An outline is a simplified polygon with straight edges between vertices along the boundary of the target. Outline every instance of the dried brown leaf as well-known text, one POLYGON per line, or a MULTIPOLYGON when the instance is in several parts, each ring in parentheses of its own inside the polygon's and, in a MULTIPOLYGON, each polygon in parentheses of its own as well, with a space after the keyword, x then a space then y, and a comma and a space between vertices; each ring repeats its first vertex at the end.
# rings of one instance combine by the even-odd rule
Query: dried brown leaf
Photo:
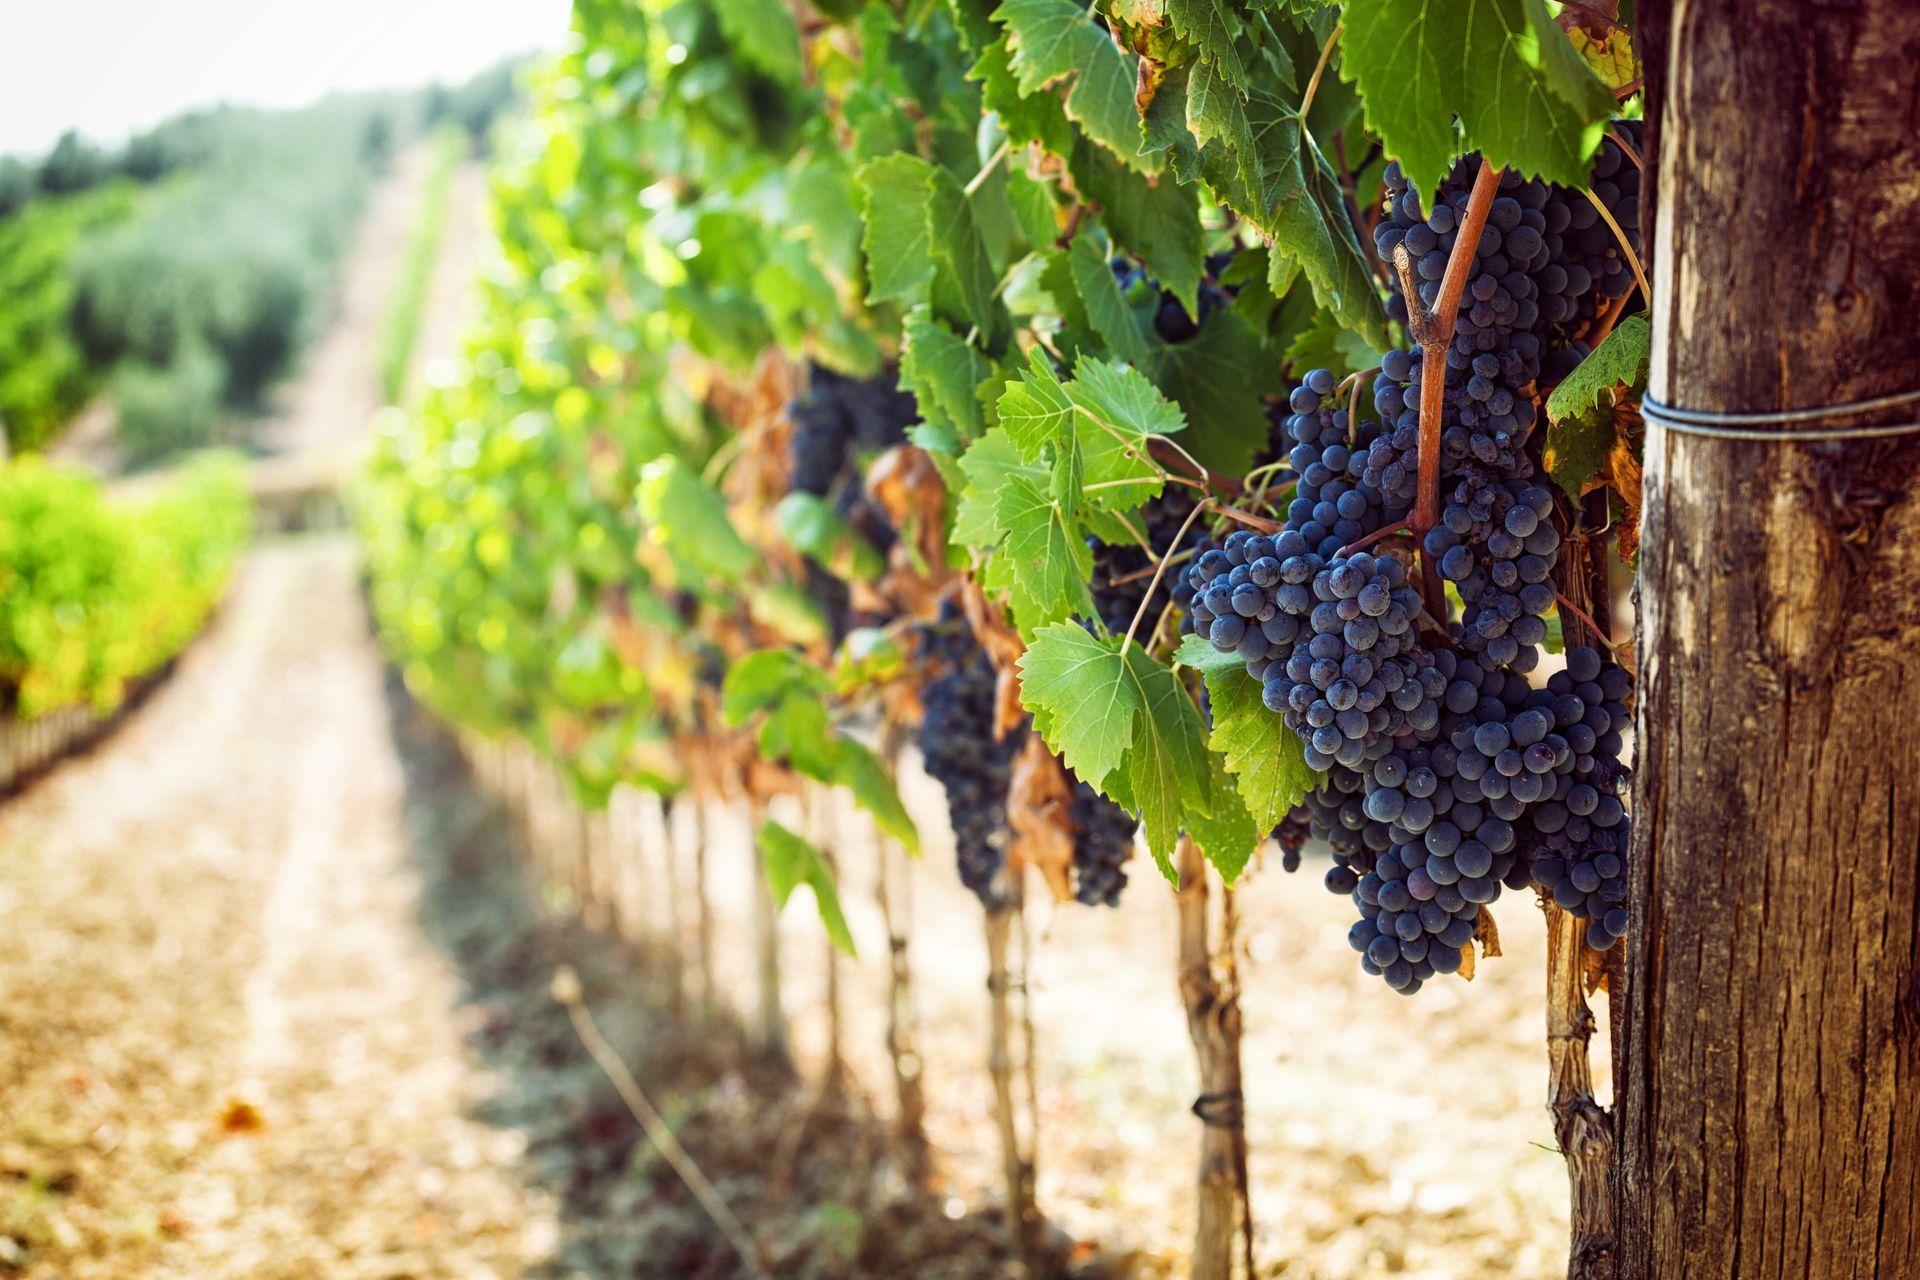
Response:
POLYGON ((1497 925, 1490 911, 1483 906, 1475 919, 1474 939, 1479 944, 1482 958, 1493 958, 1502 955, 1497 925))
POLYGON ((1074 837, 1069 811, 1071 792, 1063 768, 1036 733, 1028 737, 1013 765, 1008 798, 1008 818, 1013 837, 1009 854, 1012 866, 1030 865, 1039 870, 1058 902, 1072 897, 1071 877, 1074 837))

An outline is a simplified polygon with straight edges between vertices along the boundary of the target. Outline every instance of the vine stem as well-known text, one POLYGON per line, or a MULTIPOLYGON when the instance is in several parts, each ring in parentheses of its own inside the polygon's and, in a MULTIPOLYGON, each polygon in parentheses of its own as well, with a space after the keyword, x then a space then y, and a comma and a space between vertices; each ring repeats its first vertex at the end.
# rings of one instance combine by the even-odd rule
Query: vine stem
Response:
MULTIPOLYGON (((1162 555, 1140 604, 1137 608, 1126 633, 1119 651, 1121 655, 1125 655, 1144 616, 1148 604, 1152 599, 1171 557, 1162 555)), ((1212 498, 1203 498, 1188 515, 1170 545, 1176 547, 1181 545, 1194 520, 1215 503, 1212 498)))
MULTIPOLYGON (((1418 495, 1410 523, 1416 536, 1422 539, 1438 520, 1441 422, 1446 392, 1446 353, 1454 335, 1460 303, 1487 218, 1499 186, 1502 169, 1482 159, 1434 307, 1428 311, 1421 302, 1410 253, 1403 244, 1395 247, 1394 260, 1407 305, 1410 333, 1422 352, 1422 385, 1418 466, 1418 495)), ((1429 612, 1436 618, 1446 617, 1445 596, 1433 558, 1422 553, 1422 591, 1429 612)))
POLYGON ((1010 152, 1012 145, 1011 138, 1002 140, 998 147, 975 175, 963 188, 963 194, 970 197, 976 192, 1010 152))
POLYGON ((1647 305, 1651 306, 1651 292, 1640 261, 1614 216, 1590 189, 1584 193, 1599 215, 1609 226, 1633 270, 1637 284, 1647 305))
POLYGON ((1402 522, 1378 530, 1342 547, 1337 554, 1343 558, 1389 537, 1409 531, 1406 523, 1402 522))
POLYGON ((1633 146, 1618 130, 1609 129, 1604 136, 1613 141, 1634 164, 1639 169, 1644 173, 1644 165, 1643 158, 1633 146))
POLYGON ((1318 88, 1329 62, 1334 47, 1343 31, 1344 23, 1337 23, 1320 50, 1317 62, 1303 95, 1298 111, 1299 118, 1304 121, 1310 110, 1318 88))
POLYGON ((1591 631, 1594 639, 1611 653, 1615 651, 1615 645, 1604 630, 1593 618, 1590 614, 1563 594, 1556 591, 1556 600, 1560 608, 1571 613, 1591 631))

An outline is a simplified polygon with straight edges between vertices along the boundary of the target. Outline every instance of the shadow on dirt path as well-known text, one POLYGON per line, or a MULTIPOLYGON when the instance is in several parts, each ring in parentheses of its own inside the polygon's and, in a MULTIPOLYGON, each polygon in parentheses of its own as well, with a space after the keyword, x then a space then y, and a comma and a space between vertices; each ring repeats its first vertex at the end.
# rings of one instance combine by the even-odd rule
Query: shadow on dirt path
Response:
MULTIPOLYGON (((536 1275, 712 1280, 749 1274, 670 1168, 659 1159, 549 992, 553 972, 564 963, 579 972, 588 1006, 600 1027, 703 1170, 761 1243, 773 1276, 988 1280, 1009 1274, 996 1213, 948 1217, 942 1200, 907 1187, 883 1126, 854 1097, 821 1103, 786 1070, 754 1063, 742 1052, 740 1027, 718 1017, 674 1019, 660 966, 626 944, 587 929, 555 890, 544 894, 513 849, 519 837, 503 808, 480 791, 452 740, 390 680, 389 705, 398 757, 405 763, 410 858, 421 880, 420 917, 424 931, 452 959, 475 1017, 469 1043, 502 1086, 475 1111, 478 1118, 526 1136, 525 1175, 557 1201, 562 1228, 553 1259, 536 1275)), ((1084 1258, 1058 1273, 1086 1277, 1109 1274, 1084 1258)))

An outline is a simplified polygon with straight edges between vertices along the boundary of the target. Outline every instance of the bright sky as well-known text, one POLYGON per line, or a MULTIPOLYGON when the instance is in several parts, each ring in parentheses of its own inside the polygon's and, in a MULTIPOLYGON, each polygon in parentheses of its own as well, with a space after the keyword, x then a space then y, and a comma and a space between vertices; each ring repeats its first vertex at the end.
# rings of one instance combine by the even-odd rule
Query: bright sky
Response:
POLYGON ((456 83, 510 54, 558 45, 568 26, 569 0, 0 0, 0 153, 44 151, 70 126, 100 141, 114 141, 186 109, 221 102, 292 106, 308 103, 332 90, 419 86, 434 80, 456 83))

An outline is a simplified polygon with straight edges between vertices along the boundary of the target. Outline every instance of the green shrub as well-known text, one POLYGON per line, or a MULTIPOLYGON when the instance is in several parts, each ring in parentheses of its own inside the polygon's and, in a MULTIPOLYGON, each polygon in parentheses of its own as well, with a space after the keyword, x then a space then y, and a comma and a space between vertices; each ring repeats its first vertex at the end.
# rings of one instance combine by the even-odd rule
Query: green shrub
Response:
POLYGON ((0 467, 0 703, 25 719, 83 700, 107 711, 124 699, 129 682, 164 665, 196 634, 221 596, 248 538, 252 517, 243 469, 235 459, 213 456, 188 465, 159 496, 134 503, 115 502, 89 477, 25 458, 0 467))
POLYGON ((71 261, 77 245, 131 220, 139 205, 139 192, 128 184, 116 183, 67 199, 39 199, 0 223, 0 418, 14 451, 33 451, 43 446, 94 395, 99 377, 69 328, 76 290, 71 261))
POLYGON ((224 375, 221 362, 206 346, 196 341, 181 346, 168 365, 157 366, 134 360, 122 364, 114 374, 110 389, 118 410, 118 436, 130 462, 140 463, 216 443, 222 414, 224 375))

